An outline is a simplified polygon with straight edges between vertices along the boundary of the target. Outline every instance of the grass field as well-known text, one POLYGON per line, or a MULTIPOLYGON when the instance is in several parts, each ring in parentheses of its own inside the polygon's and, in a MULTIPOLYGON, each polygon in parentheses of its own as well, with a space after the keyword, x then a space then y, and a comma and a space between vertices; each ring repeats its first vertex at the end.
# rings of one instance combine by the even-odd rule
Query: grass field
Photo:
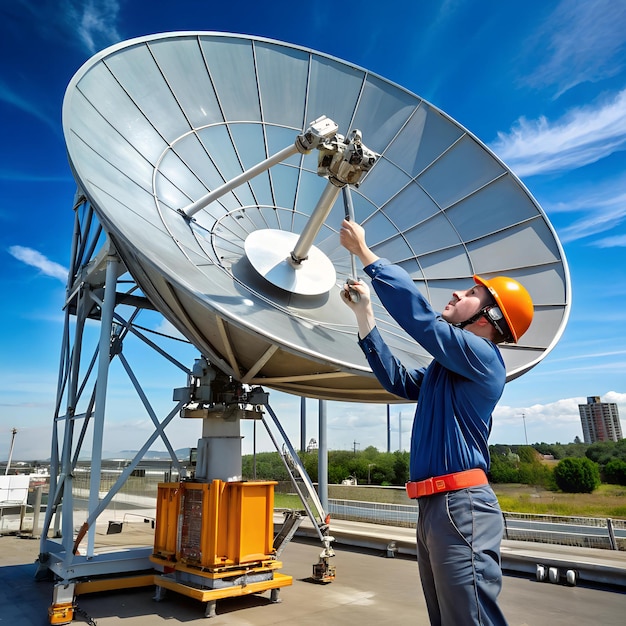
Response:
MULTIPOLYGON (((536 487, 518 484, 495 484, 493 487, 503 511, 508 512, 619 519, 626 519, 626 487, 613 485, 602 485, 591 494, 570 494, 550 491, 536 487)), ((400 504, 408 504, 404 490, 372 487, 367 486, 347 487, 336 485, 329 485, 329 498, 400 504)), ((275 504, 276 508, 301 508, 300 500, 296 495, 275 493, 275 504)))
POLYGON ((509 484, 497 484, 493 486, 503 511, 540 514, 621 519, 626 519, 626 487, 614 485, 602 485, 591 494, 572 494, 550 491, 525 485, 509 484))

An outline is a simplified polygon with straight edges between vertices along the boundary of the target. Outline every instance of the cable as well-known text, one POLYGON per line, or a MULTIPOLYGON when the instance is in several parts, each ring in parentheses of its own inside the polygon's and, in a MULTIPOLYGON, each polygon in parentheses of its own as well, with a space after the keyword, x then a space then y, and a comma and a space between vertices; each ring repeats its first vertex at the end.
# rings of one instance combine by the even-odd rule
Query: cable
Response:
POLYGON ((83 618, 86 623, 90 626, 97 626, 97 625, 96 621, 83 610, 76 606, 73 612, 83 618))

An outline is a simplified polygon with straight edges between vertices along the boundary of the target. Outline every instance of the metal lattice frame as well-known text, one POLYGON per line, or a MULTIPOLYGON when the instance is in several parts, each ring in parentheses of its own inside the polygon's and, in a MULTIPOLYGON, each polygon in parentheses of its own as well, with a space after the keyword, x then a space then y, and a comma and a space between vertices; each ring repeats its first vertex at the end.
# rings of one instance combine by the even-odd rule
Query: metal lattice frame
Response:
MULTIPOLYGON (((94 560, 95 522, 121 488, 153 443, 160 438, 169 452, 173 468, 183 477, 186 469, 181 466, 164 430, 179 412, 185 400, 179 401, 163 419, 159 420, 122 350, 123 339, 132 336, 137 338, 189 376, 190 371, 138 329, 134 323, 141 310, 155 307, 139 292, 133 281, 117 282, 126 271, 110 240, 104 237, 100 226, 95 219, 92 208, 83 194, 77 194, 71 261, 66 294, 65 316, 51 446, 50 493, 41 537, 40 564, 52 569, 61 579, 76 578, 78 570, 102 573, 120 570, 120 563, 101 558, 94 560), (154 426, 154 430, 105 496, 100 498, 100 474, 109 366, 114 358, 119 359, 125 372, 154 426), (89 426, 92 426, 91 455, 91 479, 87 518, 76 537, 74 531, 73 474, 87 440, 89 426), (99 340, 92 354, 85 358, 85 326, 88 320, 98 320, 100 324, 99 340), (86 555, 77 555, 77 547, 87 533, 86 555), (121 304, 130 309, 130 314, 125 317, 119 312, 121 304), (126 287, 124 292, 117 292, 118 285, 126 287)), ((149 567, 146 550, 141 549, 135 559, 127 554, 124 567, 134 570, 149 567)))

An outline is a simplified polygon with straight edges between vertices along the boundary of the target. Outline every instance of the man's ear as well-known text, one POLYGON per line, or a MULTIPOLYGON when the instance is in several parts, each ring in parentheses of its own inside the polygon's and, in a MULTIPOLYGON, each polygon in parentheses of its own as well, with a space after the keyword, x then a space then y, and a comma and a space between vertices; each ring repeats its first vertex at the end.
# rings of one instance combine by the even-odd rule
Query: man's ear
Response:
POLYGON ((480 326, 491 326, 490 322, 487 320, 485 316, 482 316, 474 323, 480 326))

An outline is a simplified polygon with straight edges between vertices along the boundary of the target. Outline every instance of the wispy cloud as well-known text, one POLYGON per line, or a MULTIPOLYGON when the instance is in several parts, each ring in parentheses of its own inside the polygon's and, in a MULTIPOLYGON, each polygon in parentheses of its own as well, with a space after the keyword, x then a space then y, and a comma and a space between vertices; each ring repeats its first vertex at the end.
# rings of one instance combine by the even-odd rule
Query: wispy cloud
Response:
POLYGON ((581 354, 579 353, 558 358, 552 358, 551 360, 552 364, 570 361, 575 361, 593 359, 604 359, 607 357, 626 356, 626 350, 616 350, 614 351, 592 352, 588 352, 581 354))
MULTIPOLYGON (((29 28, 34 33, 28 36, 36 40, 40 38, 51 43, 51 47, 78 45, 90 55, 122 39, 117 29, 120 8, 118 0, 45 0, 35 3, 24 0, 14 0, 13 11, 24 14, 23 20, 28 22, 29 28)), ((52 129, 54 133, 61 134, 60 116, 57 110, 52 115, 48 94, 35 95, 41 89, 37 79, 39 67, 24 73, 23 65, 30 62, 31 56, 20 49, 26 39, 19 29, 15 28, 7 34, 7 38, 13 36, 16 56, 26 59, 20 63, 10 64, 4 77, 0 79, 0 101, 18 109, 40 121, 52 129), (19 38, 15 35, 19 32, 19 38)))
POLYGON ((121 40, 120 34, 117 29, 117 22, 119 15, 120 5, 118 0, 89 0, 85 2, 81 0, 65 0, 63 13, 66 25, 74 30, 78 35, 81 41, 90 53, 94 53, 100 49, 121 40))
POLYGON ((54 118, 49 115, 46 107, 38 106, 42 101, 25 96, 26 92, 20 93, 13 88, 7 81, 0 79, 0 101, 14 107, 39 120, 49 127, 55 134, 59 134, 60 126, 58 119, 54 118))
POLYGON ((561 367, 552 370, 544 369, 544 378, 549 378, 557 379, 564 376, 571 376, 575 374, 579 374, 605 372, 610 373, 622 370, 626 365, 626 361, 622 360, 611 360, 594 364, 584 363, 577 367, 561 367))
POLYGON ((591 187, 575 187, 563 191, 563 196, 558 203, 544 202, 543 206, 550 215, 560 213, 581 214, 577 219, 573 220, 559 230, 560 239, 566 243, 607 233, 607 236, 590 240, 590 245, 600 248, 626 247, 626 236, 615 232, 616 228, 626 222, 626 176, 622 176, 607 183, 596 183, 591 187))
MULTIPOLYGON (((70 182, 72 179, 70 172, 64 175, 34 173, 29 171, 20 171, 13 169, 0 169, 0 180, 8 181, 12 183, 22 182, 27 183, 63 183, 70 182)), ((60 129, 55 128, 55 132, 60 129)))
POLYGON ((556 98, 576 85, 586 82, 595 82, 618 74, 624 66, 626 43, 626 3, 611 0, 561 0, 557 7, 539 27, 527 43, 529 51, 539 50, 544 51, 544 59, 524 81, 534 87, 555 86, 556 98))
POLYGON ((594 245, 599 248, 626 247, 626 235, 617 235, 615 236, 610 236, 597 241, 594 245))
POLYGON ((18 260, 28 265, 36 268, 40 270, 42 274, 58 279, 65 283, 67 280, 69 270, 56 262, 51 261, 39 252, 31 248, 20 246, 11 246, 8 250, 11 255, 18 260))
MULTIPOLYGON (((573 222, 570 226, 562 228, 559 232, 561 241, 567 243, 603 233, 612 231, 626 220, 626 193, 620 198, 616 198, 610 205, 598 207, 597 211, 591 210, 582 218, 573 222)), ((626 235, 612 235, 597 240, 591 243, 594 247, 603 248, 622 247, 626 246, 626 235)))
POLYGON ((509 133, 500 132, 496 141, 492 143, 491 147, 515 173, 522 177, 527 176, 573 170, 595 162, 612 154, 626 149, 626 88, 609 100, 571 110, 559 120, 551 124, 544 116, 534 121, 520 118, 509 133))
POLYGON ((14 0, 19 10, 29 15, 31 27, 39 32, 41 37, 70 44, 76 41, 77 36, 81 45, 91 54, 122 39, 117 28, 117 23, 119 18, 120 4, 119 0, 41 0, 36 3, 26 0, 14 0))

